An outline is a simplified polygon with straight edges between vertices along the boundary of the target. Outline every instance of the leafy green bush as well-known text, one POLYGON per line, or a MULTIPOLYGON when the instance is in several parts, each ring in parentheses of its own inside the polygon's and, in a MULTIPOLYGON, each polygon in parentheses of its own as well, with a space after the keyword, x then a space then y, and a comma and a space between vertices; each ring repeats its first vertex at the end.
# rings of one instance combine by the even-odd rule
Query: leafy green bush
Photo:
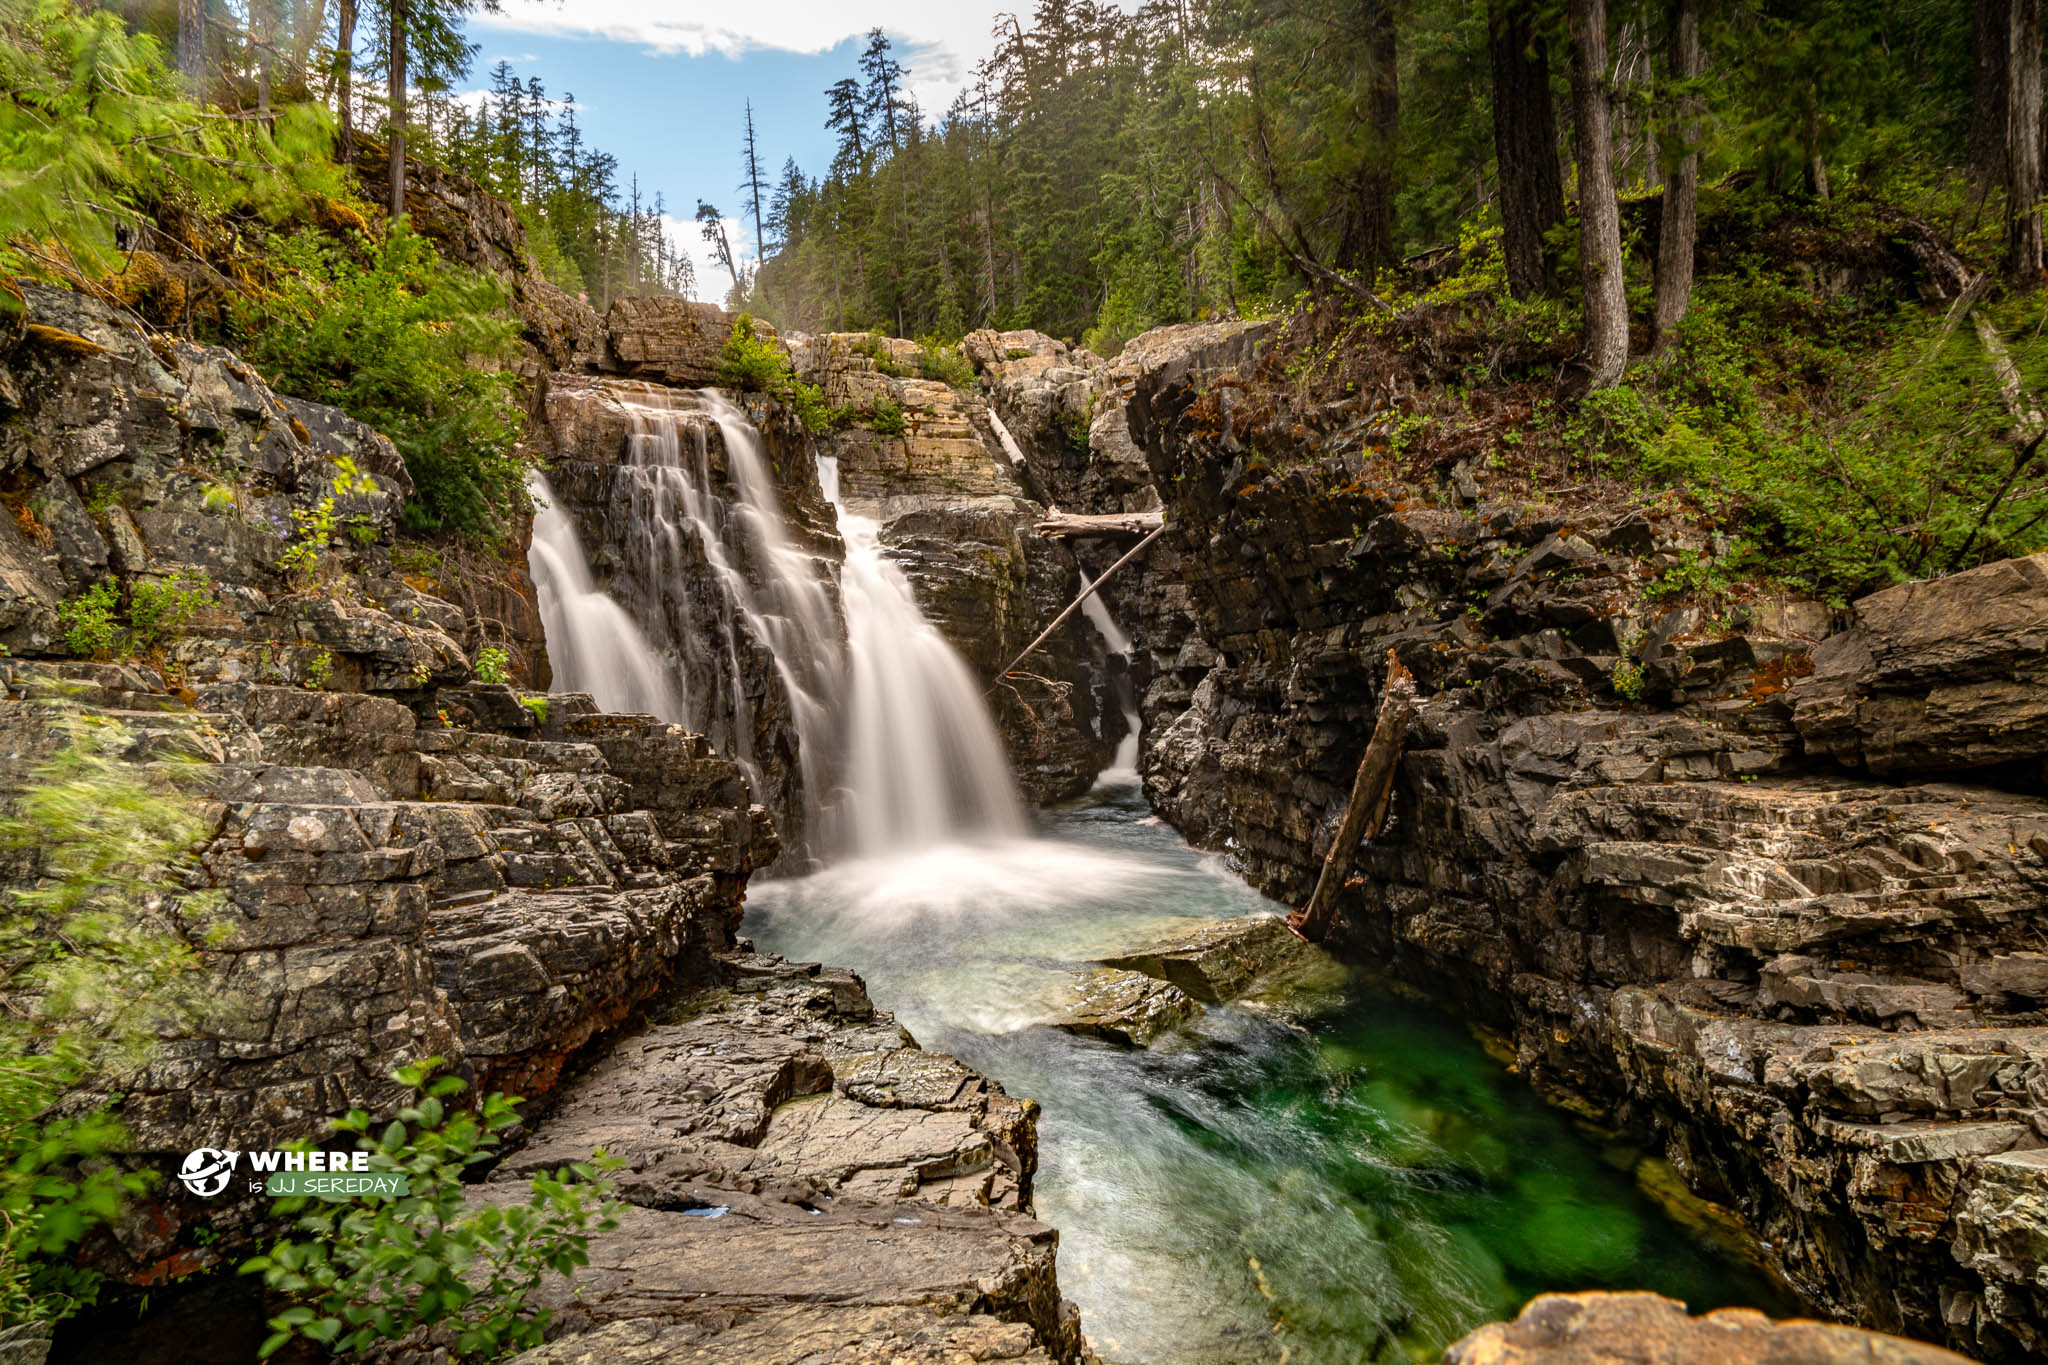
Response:
POLYGON ((877 398, 872 403, 867 414, 867 425, 878 435, 895 437, 903 435, 908 430, 905 415, 901 406, 886 398, 877 398))
POLYGON ((546 725, 550 709, 549 697, 544 696, 529 696, 521 698, 521 705, 528 710, 538 724, 546 725))
POLYGON ((90 658, 103 658, 111 656, 120 639, 120 631, 115 618, 119 605, 118 585, 110 578, 100 582, 59 606, 58 614, 68 647, 78 656, 90 658))
POLYGON ((190 102, 153 37, 129 31, 118 11, 61 0, 3 0, 0 8, 0 165, 0 276, 54 269, 61 262, 92 272, 119 264, 116 229, 146 219, 145 205, 170 201, 215 211, 253 211, 275 221, 289 214, 307 192, 329 198, 345 195, 345 174, 329 157, 329 114, 315 102, 279 106, 271 122, 221 117, 190 102))
POLYGON ((846 410, 827 403, 821 390, 797 377, 785 353, 771 341, 757 335, 752 315, 740 313, 720 351, 717 383, 723 388, 764 393, 788 405, 808 432, 817 434, 843 427, 851 416, 846 410))
POLYGON ((510 680, 510 660, 507 651, 501 648, 488 647, 479 651, 474 664, 473 677, 476 682, 494 685, 508 684, 510 680))
POLYGON ((296 1218, 296 1234, 244 1264, 245 1272, 262 1274, 269 1288, 298 1302, 271 1320, 272 1335, 261 1348, 267 1358, 298 1336, 345 1354, 440 1328, 452 1336, 455 1353, 464 1360, 487 1360, 540 1344, 552 1310, 529 1308, 527 1298, 544 1279, 587 1265, 590 1234, 615 1227, 618 1208, 602 1175, 619 1164, 603 1157, 531 1179, 525 1202, 471 1205, 464 1199, 464 1172, 496 1158, 520 1101, 494 1092, 473 1113, 447 1103, 465 1087, 457 1077, 433 1075, 443 1062, 435 1058, 397 1070, 393 1078, 416 1093, 413 1101, 381 1129, 366 1111, 355 1110, 335 1124, 337 1132, 354 1134, 373 1171, 404 1175, 406 1194, 341 1203, 298 1197, 278 1199, 274 1212, 296 1218))
POLYGON ((522 464, 514 452, 520 429, 515 376, 498 365, 512 355, 520 328, 501 286, 486 276, 448 264, 422 239, 402 227, 376 242, 359 237, 348 247, 309 233, 283 238, 273 247, 274 289, 236 312, 245 352, 281 392, 338 407, 390 437, 403 457, 416 490, 404 513, 406 527, 496 541, 526 504, 522 464))
POLYGON ((944 344, 935 337, 920 339, 919 367, 923 378, 945 383, 956 389, 971 390, 975 385, 975 374, 971 363, 957 347, 944 344))
POLYGON ((125 1147, 125 1133, 108 1111, 76 1104, 81 1086, 114 1084, 145 1062, 159 1038, 197 1013, 197 962, 188 940, 207 937, 211 898, 184 895, 181 865, 209 832, 197 806, 178 791, 179 765, 126 763, 133 735, 102 716, 70 715, 61 718, 66 743, 34 770, 13 811, 0 821, 0 847, 37 874, 31 889, 0 893, 0 1109, 0 1329, 21 1321, 59 1320, 92 1301, 96 1281, 67 1254, 88 1231, 113 1221, 127 1196, 145 1190, 148 1178, 103 1160, 125 1147))

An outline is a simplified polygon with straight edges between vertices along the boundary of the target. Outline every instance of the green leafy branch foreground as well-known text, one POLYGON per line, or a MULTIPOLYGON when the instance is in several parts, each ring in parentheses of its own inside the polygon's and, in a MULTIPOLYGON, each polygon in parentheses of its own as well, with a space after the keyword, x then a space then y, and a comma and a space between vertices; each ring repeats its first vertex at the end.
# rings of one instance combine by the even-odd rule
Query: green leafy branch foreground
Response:
POLYGON ((416 1096, 381 1128, 359 1108, 335 1123, 336 1133, 354 1134, 373 1171, 405 1175, 410 1189, 404 1196, 335 1203, 295 1196, 276 1200, 275 1213, 296 1216, 295 1234, 244 1264, 245 1272, 262 1274, 269 1288, 297 1302, 271 1320, 272 1333, 261 1349, 267 1358, 298 1336, 336 1351, 350 1352, 428 1332, 447 1337, 459 1358, 486 1360, 539 1344, 552 1312, 527 1305, 530 1294, 550 1275, 566 1275, 587 1264, 590 1233, 615 1227, 618 1208, 602 1175, 621 1164, 603 1155, 532 1179, 525 1202, 472 1203, 464 1196, 464 1172, 497 1157, 505 1129, 517 1122, 517 1099, 493 1092, 474 1112, 449 1106, 466 1084, 455 1076, 435 1074, 443 1059, 433 1058, 399 1069, 392 1077, 416 1096))

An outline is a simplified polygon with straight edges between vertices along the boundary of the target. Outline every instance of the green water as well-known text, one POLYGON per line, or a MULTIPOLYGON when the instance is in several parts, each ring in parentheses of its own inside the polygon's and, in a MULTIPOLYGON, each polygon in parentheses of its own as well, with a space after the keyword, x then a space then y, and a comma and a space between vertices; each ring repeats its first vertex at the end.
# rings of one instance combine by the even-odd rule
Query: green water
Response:
POLYGON ((1036 1209, 1061 1230, 1060 1279, 1098 1353, 1127 1365, 1434 1360, 1450 1341, 1547 1290, 1650 1288, 1704 1309, 1743 1302, 1781 1313, 1790 1307, 1757 1275, 1698 1241, 1637 1188, 1633 1152, 1604 1149, 1487 1056, 1456 1021, 1355 983, 1303 1013, 1211 1008, 1187 1041, 1138 1052, 1078 1038, 1038 1025, 1072 968, 1190 921, 1275 909, 1153 819, 1128 787, 1043 817, 1041 839, 842 866, 800 881, 761 884, 750 896, 745 932, 771 952, 853 966, 925 1046, 949 1051, 1044 1107, 1036 1209))

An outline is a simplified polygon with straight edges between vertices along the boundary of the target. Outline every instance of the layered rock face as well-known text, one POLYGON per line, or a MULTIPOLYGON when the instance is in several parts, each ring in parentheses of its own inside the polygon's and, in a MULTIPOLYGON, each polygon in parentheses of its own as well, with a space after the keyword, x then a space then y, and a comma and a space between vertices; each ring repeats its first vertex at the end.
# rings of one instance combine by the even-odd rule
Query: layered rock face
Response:
POLYGON ((2048 824, 2026 680, 2041 666, 2042 566, 2021 560, 1861 602, 1850 630, 1822 644, 1831 613, 1794 603, 1758 608, 1736 633, 1707 633, 1697 611, 1656 607, 1643 590, 1661 555, 1676 559, 1698 533, 1636 514, 1419 504, 1378 483, 1369 427, 1294 439, 1263 429, 1253 459, 1233 389, 1166 366, 1138 380, 1128 418, 1167 500, 1171 567, 1186 589, 1193 630, 1148 641, 1139 616, 1155 665, 1142 770, 1154 805, 1196 842, 1228 850, 1253 883, 1285 902, 1306 900, 1372 723, 1383 660, 1391 647, 1420 681, 1426 701, 1398 779, 1391 828, 1364 853, 1341 899, 1352 954, 1420 984, 1513 1038, 1520 1066, 1553 1097, 1607 1121, 1654 1133, 1694 1191, 1739 1210, 1768 1262, 1820 1310, 2003 1361, 2047 1350, 2048 1082, 2040 929, 2048 884, 2048 824), (1894 778, 1884 785, 1842 771, 1838 757, 1894 778), (1994 762, 2001 786, 1956 785, 1994 762))

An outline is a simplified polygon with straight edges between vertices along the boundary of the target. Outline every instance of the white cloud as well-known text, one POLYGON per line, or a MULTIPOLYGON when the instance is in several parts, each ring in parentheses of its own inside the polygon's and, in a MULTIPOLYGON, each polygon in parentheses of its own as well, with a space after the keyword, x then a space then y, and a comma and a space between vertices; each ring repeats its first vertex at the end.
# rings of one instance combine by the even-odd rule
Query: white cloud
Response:
POLYGON ((579 0, 571 6, 550 0, 506 0, 500 13, 480 13, 471 21, 479 28, 564 37, 601 38, 635 45, 665 55, 738 57, 748 50, 768 49, 813 55, 879 25, 897 39, 897 58, 910 68, 909 84, 928 116, 937 116, 966 80, 974 63, 994 50, 993 32, 1000 14, 1028 7, 1021 0, 984 4, 921 0, 840 0, 755 0, 742 4, 710 4, 697 0, 579 0))
MULTIPOLYGON (((704 238, 701 227, 694 219, 663 215, 663 226, 672 244, 679 247, 692 261, 696 284, 694 297, 703 301, 723 304, 732 286, 732 278, 726 268, 713 259, 711 246, 704 238)), ((738 219, 729 217, 721 220, 727 235, 740 259, 738 263, 743 276, 755 263, 749 236, 738 219)))

